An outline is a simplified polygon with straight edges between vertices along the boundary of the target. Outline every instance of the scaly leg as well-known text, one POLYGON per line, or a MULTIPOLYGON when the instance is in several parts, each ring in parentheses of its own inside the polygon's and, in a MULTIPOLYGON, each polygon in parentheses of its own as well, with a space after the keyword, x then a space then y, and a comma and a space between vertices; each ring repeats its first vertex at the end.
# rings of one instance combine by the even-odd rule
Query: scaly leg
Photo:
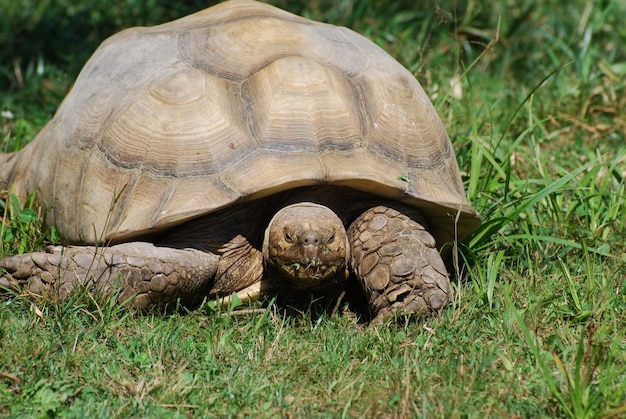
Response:
POLYGON ((423 226, 397 210, 383 206, 377 206, 366 211, 353 222, 348 231, 352 251, 351 262, 353 270, 357 275, 366 294, 374 318, 373 323, 379 323, 394 317, 410 314, 422 315, 439 313, 444 306, 452 300, 452 292, 446 269, 436 248, 434 239, 423 226))
POLYGON ((150 243, 140 242, 131 242, 108 247, 82 246, 51 246, 44 252, 37 252, 10 257, 0 260, 0 265, 6 271, 0 278, 0 286, 13 289, 24 289, 37 294, 51 293, 61 298, 68 295, 77 285, 81 284, 91 291, 109 293, 115 289, 120 289, 119 302, 129 302, 133 305, 140 307, 171 302, 179 298, 187 302, 200 302, 208 293, 218 268, 218 255, 197 250, 160 247, 150 243))

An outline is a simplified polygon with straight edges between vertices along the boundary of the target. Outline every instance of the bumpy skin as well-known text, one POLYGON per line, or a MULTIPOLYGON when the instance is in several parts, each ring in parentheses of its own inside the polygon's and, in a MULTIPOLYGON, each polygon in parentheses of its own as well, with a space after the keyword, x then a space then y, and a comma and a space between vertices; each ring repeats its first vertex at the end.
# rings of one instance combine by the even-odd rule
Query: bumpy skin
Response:
POLYGON ((171 303, 179 299, 183 304, 192 305, 199 303, 206 297, 226 296, 243 289, 261 280, 263 270, 261 253, 255 249, 241 236, 237 236, 214 253, 190 248, 176 248, 144 242, 130 242, 108 247, 82 246, 50 246, 43 252, 37 252, 0 259, 0 266, 6 271, 0 278, 0 287, 17 290, 26 290, 35 294, 64 298, 78 286, 83 286, 90 292, 99 292, 105 295, 119 289, 117 300, 140 308, 171 303))
POLYGON ((128 302, 137 307, 147 307, 151 305, 173 302, 180 298, 185 302, 192 303, 202 299, 207 293, 208 287, 216 273, 218 265, 218 256, 193 249, 174 249, 156 246, 152 243, 132 242, 105 248, 99 248, 92 246, 50 246, 44 251, 4 258, 1 263, 8 273, 0 278, 0 286, 17 289, 24 288, 36 294, 51 294, 62 298, 68 295, 80 284, 89 290, 109 294, 114 288, 121 290, 117 301, 128 302))
POLYGON ((374 317, 373 324, 380 323, 390 318, 410 314, 426 315, 439 313, 452 297, 452 292, 446 270, 439 253, 435 247, 435 240, 423 226, 397 210, 383 206, 377 206, 365 212, 354 221, 348 231, 352 254, 351 264, 367 296, 374 317))

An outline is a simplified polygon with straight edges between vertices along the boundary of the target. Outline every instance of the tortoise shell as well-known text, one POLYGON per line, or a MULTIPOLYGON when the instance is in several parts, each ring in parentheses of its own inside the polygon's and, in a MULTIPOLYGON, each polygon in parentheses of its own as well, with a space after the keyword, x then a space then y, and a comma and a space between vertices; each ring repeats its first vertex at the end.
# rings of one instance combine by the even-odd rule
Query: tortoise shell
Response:
POLYGON ((454 237, 456 214, 461 213, 456 230, 460 238, 477 227, 481 219, 466 200, 454 152, 443 125, 428 97, 410 72, 372 42, 350 30, 302 18, 265 4, 244 0, 232 0, 169 23, 153 27, 127 29, 109 38, 93 54, 55 115, 34 141, 5 164, 15 192, 23 196, 37 188, 41 202, 49 208, 46 221, 72 242, 127 241, 245 201, 301 186, 324 184, 344 185, 421 208, 439 244, 454 237))

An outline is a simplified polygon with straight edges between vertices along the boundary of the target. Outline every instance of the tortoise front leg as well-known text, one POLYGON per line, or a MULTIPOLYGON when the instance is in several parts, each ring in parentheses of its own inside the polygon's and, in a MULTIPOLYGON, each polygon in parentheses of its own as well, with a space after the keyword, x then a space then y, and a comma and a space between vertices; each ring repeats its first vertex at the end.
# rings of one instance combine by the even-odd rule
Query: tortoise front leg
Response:
POLYGON ((218 255, 193 249, 178 249, 167 247, 160 247, 150 243, 140 242, 131 242, 108 247, 82 246, 51 246, 44 252, 37 252, 0 259, 0 265, 6 271, 0 278, 0 286, 15 289, 25 289, 37 294, 53 293, 53 296, 65 297, 79 284, 84 286, 90 291, 109 293, 115 289, 120 289, 119 302, 129 302, 133 305, 140 307, 171 302, 179 298, 187 302, 199 302, 208 292, 218 269, 218 255))
POLYGON ((446 269, 435 246, 435 240, 423 226, 397 210, 383 206, 377 206, 366 211, 353 222, 348 231, 352 253, 351 264, 366 294, 374 318, 373 323, 380 323, 390 318, 410 314, 426 315, 439 313, 444 306, 452 300, 452 292, 446 269))

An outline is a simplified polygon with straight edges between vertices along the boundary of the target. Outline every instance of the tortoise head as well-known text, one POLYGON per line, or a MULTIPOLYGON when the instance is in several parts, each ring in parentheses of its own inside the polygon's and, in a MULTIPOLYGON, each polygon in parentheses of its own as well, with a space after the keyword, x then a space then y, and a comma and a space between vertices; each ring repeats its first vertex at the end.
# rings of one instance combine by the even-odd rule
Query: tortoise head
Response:
POLYGON ((263 251, 265 263, 270 279, 278 285, 301 289, 316 289, 334 285, 345 280, 348 274, 349 245, 345 228, 338 216, 327 207, 309 202, 302 202, 284 207, 274 215, 265 232, 263 251))

